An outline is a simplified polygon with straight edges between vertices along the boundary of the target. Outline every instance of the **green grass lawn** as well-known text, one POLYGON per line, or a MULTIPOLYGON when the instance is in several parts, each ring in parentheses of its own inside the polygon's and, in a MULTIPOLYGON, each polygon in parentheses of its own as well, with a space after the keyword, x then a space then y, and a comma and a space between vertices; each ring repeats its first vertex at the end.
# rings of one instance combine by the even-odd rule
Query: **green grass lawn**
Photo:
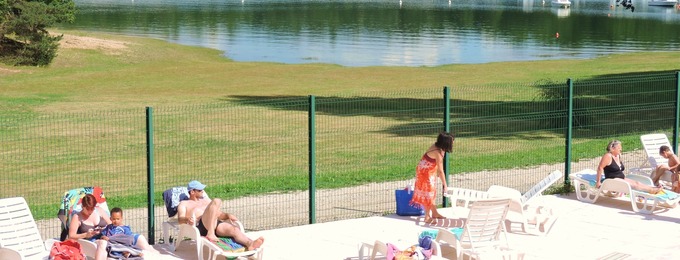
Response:
MULTIPOLYGON (((464 90, 453 93, 453 99, 479 103, 500 101, 529 102, 539 97, 539 89, 526 86, 539 82, 565 82, 567 78, 582 79, 639 72, 680 70, 680 52, 629 53, 589 59, 454 65, 430 67, 346 67, 329 64, 285 64, 254 62, 232 62, 213 49, 183 46, 153 39, 64 30, 67 36, 53 64, 48 67, 12 67, 0 64, 0 121, 25 123, 28 127, 0 129, 0 138, 4 138, 1 150, 13 156, 0 163, 3 169, 16 173, 3 177, 3 184, 21 183, 27 179, 35 180, 26 192, 36 197, 58 197, 64 190, 49 187, 65 187, 79 180, 80 175, 58 176, 47 173, 63 171, 93 173, 96 178, 137 178, 144 170, 143 142, 137 141, 144 130, 142 121, 133 126, 115 116, 100 116, 110 111, 143 110, 145 106, 164 107, 215 104, 232 104, 244 110, 226 116, 216 113, 201 114, 201 119, 207 121, 244 122, 258 113, 263 125, 202 125, 192 132, 182 132, 182 122, 194 120, 192 113, 158 120, 179 130, 158 134, 167 140, 182 139, 181 143, 159 143, 159 172, 165 172, 177 179, 208 178, 228 168, 236 181, 226 181, 214 187, 210 194, 216 197, 231 198, 254 194, 306 189, 306 180, 298 172, 306 167, 306 160, 294 161, 306 154, 306 144, 299 142, 300 125, 306 124, 306 111, 280 105, 247 103, 281 97, 303 98, 313 95, 325 98, 362 96, 366 93, 383 93, 390 98, 375 103, 387 105, 405 98, 417 98, 407 94, 439 90, 445 85, 464 90), (75 125, 101 125, 107 129, 107 133, 91 136, 86 132, 69 133, 88 140, 75 144, 66 136, 57 133, 58 126, 38 124, 35 118, 75 113, 93 114, 75 125), (240 151, 258 151, 268 163, 256 164, 256 171, 250 168, 229 168, 235 162, 248 160, 248 154, 232 153, 228 147, 240 151), (35 147, 56 152, 52 158, 25 164, 33 150, 21 147, 35 147), (233 142, 234 137, 269 136, 276 132, 275 150, 257 140, 233 142), (91 154, 102 143, 113 143, 112 151, 137 151, 96 157, 91 154), (27 131, 31 132, 30 140, 19 138, 27 131), (211 136, 216 132, 231 138, 211 136), (200 168, 201 173, 190 172, 194 168, 200 168)), ((321 174, 317 183, 320 188, 343 187, 378 181, 400 180, 412 177, 412 161, 418 158, 427 144, 433 141, 431 135, 412 135, 396 136, 383 129, 393 129, 420 116, 413 111, 413 118, 402 118, 398 110, 389 116, 364 118, 361 114, 340 115, 344 108, 328 106, 319 119, 319 124, 340 133, 360 132, 349 143, 346 137, 330 132, 320 141, 318 163, 321 174), (366 162, 367 168, 342 166, 344 162, 370 156, 379 160, 366 162), (379 142, 380 146, 352 150, 352 145, 379 142), (369 120, 371 128, 356 130, 357 122, 369 120)), ((471 136, 459 140, 456 146, 453 173, 521 167, 562 161, 564 154, 557 151, 564 145, 562 134, 547 130, 542 136, 517 136, 490 139, 471 136)), ((117 184, 104 190, 116 194, 112 204, 128 207, 144 206, 146 197, 139 195, 146 185, 142 180, 127 186, 117 184)), ((596 157, 602 154, 603 141, 596 137, 581 139, 573 151, 575 159, 596 157)), ((632 132, 618 137, 628 144, 625 149, 635 149, 638 133, 632 132)), ((45 208, 35 218, 53 217, 52 201, 31 208, 45 208)), ((1 196, 9 196, 15 191, 7 190, 1 196)))
MULTIPOLYGON (((18 111, 34 112, 67 111, 90 111, 94 106, 98 109, 121 108, 166 104, 209 103, 227 99, 231 96, 247 95, 252 96, 308 95, 331 96, 342 94, 347 95, 369 91, 395 92, 434 88, 446 85, 491 85, 499 83, 529 83, 545 80, 563 82, 568 78, 586 79, 593 76, 634 72, 680 70, 680 52, 629 53, 590 59, 494 63, 482 64, 448 65, 433 67, 345 67, 328 64, 307 64, 297 65, 251 62, 234 62, 222 56, 219 51, 205 48, 183 46, 153 39, 71 31, 59 33, 102 39, 101 44, 90 49, 61 48, 53 64, 45 68, 0 66, 1 106, 18 111), (115 48, 108 46, 106 41, 123 42, 115 48)), ((463 94, 463 98, 471 100, 531 99, 535 93, 522 89, 522 85, 518 85, 512 95, 497 96, 493 88, 478 88, 463 94)))

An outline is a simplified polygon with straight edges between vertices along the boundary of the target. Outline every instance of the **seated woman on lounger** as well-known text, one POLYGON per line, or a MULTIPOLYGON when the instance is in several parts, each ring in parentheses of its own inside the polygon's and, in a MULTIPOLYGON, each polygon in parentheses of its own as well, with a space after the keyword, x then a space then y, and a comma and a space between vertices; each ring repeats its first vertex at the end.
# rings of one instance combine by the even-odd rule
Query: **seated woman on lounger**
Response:
POLYGON ((608 144, 606 150, 608 151, 602 156, 597 170, 596 183, 596 187, 599 188, 601 184, 601 177, 603 172, 606 179, 611 179, 618 178, 623 180, 630 184, 631 188, 637 190, 646 192, 652 194, 656 194, 663 190, 660 188, 646 185, 635 180, 627 179, 624 173, 625 167, 620 158, 622 150, 622 143, 617 140, 613 140, 608 144))
MULTIPOLYGON (((91 194, 87 194, 82 199, 82 210, 76 214, 73 215, 69 228, 69 239, 84 239, 92 241, 96 244, 96 252, 94 258, 96 260, 105 260, 108 256, 107 248, 108 242, 102 238, 102 232, 108 225, 113 223, 107 212, 95 204, 97 204, 96 197, 91 194)), ((140 249, 157 253, 157 251, 150 246, 144 236, 139 235, 137 244, 140 249)))
POLYGON ((106 250, 107 242, 101 239, 101 229, 105 228, 111 221, 107 213, 102 208, 96 207, 96 200, 95 196, 91 194, 87 194, 82 199, 82 210, 73 216, 69 228, 69 239, 85 239, 93 242, 97 245, 97 249, 95 257, 96 260, 105 259, 107 258, 107 254, 106 250))

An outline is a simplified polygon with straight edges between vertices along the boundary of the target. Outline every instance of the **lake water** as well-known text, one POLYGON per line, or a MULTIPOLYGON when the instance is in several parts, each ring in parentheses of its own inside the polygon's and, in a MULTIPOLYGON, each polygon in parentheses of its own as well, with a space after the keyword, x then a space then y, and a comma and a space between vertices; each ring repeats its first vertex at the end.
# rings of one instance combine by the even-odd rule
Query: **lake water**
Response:
POLYGON ((285 63, 331 63, 346 66, 433 66, 445 64, 460 64, 572 58, 590 58, 605 54, 635 51, 672 51, 680 48, 680 12, 677 8, 648 6, 646 0, 632 0, 635 12, 616 5, 615 0, 572 0, 572 7, 567 9, 552 6, 550 1, 532 0, 389 0, 193 0, 76 0, 79 13, 74 24, 63 25, 59 28, 87 30, 157 38, 181 44, 207 47, 222 50, 225 56, 236 61, 261 61, 285 63))

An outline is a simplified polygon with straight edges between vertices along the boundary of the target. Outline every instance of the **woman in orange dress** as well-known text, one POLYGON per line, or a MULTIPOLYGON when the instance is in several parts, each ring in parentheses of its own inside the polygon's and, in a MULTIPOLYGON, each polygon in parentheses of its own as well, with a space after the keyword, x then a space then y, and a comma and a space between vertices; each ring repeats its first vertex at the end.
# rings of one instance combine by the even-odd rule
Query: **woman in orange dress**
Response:
POLYGON ((409 204, 425 209, 425 223, 433 223, 435 218, 445 218, 438 213, 435 203, 436 190, 436 180, 438 176, 442 182, 444 192, 447 188, 447 184, 443 168, 443 160, 446 152, 451 152, 455 137, 449 133, 443 132, 438 135, 436 142, 428 148, 426 152, 422 157, 416 168, 416 178, 413 196, 409 204))

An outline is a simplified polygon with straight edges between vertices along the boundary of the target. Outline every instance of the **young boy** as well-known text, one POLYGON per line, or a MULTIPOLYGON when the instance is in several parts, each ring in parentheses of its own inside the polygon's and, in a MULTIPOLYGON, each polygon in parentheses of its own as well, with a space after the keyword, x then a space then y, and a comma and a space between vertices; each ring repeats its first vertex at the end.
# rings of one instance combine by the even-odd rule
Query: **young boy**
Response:
MULTIPOLYGON (((139 235, 132 232, 130 227, 123 224, 123 213, 121 208, 116 207, 111 210, 111 214, 110 219, 112 223, 108 225, 101 231, 102 237, 101 239, 107 240, 107 241, 134 247, 144 250, 150 251, 156 253, 160 253, 149 245, 144 236, 139 235)), ((122 254, 126 257, 129 257, 129 252, 123 252, 122 254)))
POLYGON ((654 184, 658 186, 658 182, 661 177, 667 171, 672 171, 672 190, 675 192, 680 192, 680 186, 678 182, 678 168, 680 165, 680 160, 670 149, 670 147, 664 145, 660 147, 659 154, 664 158, 668 159, 668 164, 658 165, 652 177, 654 184))

